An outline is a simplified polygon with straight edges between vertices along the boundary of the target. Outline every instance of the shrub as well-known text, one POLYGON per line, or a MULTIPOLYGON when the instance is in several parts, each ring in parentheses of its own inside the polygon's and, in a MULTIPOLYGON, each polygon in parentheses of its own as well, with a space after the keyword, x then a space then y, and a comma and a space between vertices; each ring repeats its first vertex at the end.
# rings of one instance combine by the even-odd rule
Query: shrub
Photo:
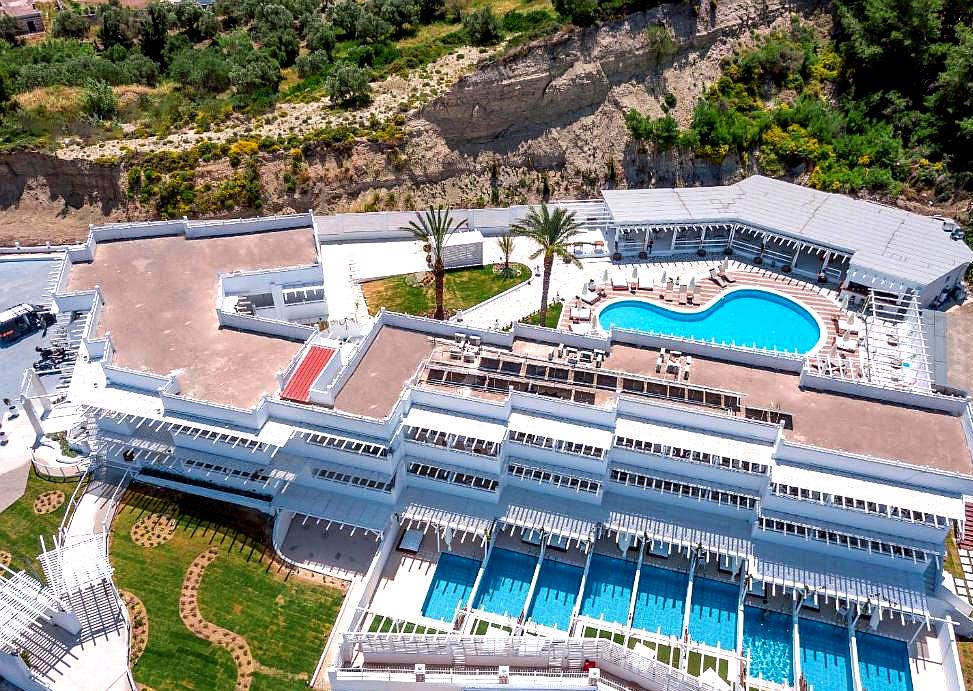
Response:
POLYGON ((230 71, 229 80, 237 93, 247 95, 253 95, 261 91, 276 92, 282 78, 280 67, 277 61, 261 50, 253 53, 249 60, 236 66, 230 71))
POLYGON ((463 25, 470 38, 471 43, 476 46, 485 46, 494 45, 502 39, 502 32, 500 23, 489 6, 485 6, 479 10, 473 11, 463 19, 463 25))
POLYGON ((332 26, 323 22, 320 17, 317 17, 307 25, 305 32, 306 40, 306 44, 309 51, 323 51, 329 59, 331 59, 336 42, 335 32, 332 26))
POLYGON ((326 83, 326 90, 332 102, 340 106, 363 105, 371 99, 371 90, 367 73, 361 67, 345 62, 340 62, 335 65, 326 83))
POLYGON ((554 0, 553 5, 558 14, 574 24, 580 26, 587 26, 593 23, 599 17, 599 6, 597 0, 554 0))
POLYGON ((118 101, 110 85, 103 81, 90 80, 85 87, 81 100, 82 110, 92 116, 102 120, 109 120, 117 114, 118 108, 118 101))
POLYGON ((297 59, 296 64, 297 71, 300 78, 305 79, 312 75, 324 71, 330 63, 328 56, 324 50, 316 50, 309 53, 302 55, 297 59))
POLYGON ((66 9, 56 14, 52 24, 52 35, 56 37, 81 39, 87 36, 89 29, 89 24, 78 12, 72 9, 66 9))

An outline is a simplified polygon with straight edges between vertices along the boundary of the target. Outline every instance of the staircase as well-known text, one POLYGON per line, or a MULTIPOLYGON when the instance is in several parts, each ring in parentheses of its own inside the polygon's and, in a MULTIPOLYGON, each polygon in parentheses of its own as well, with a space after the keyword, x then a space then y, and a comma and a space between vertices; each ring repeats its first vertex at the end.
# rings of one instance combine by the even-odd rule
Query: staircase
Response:
POLYGON ((969 502, 964 502, 964 531, 958 543, 959 548, 969 550, 973 549, 973 503, 969 502))

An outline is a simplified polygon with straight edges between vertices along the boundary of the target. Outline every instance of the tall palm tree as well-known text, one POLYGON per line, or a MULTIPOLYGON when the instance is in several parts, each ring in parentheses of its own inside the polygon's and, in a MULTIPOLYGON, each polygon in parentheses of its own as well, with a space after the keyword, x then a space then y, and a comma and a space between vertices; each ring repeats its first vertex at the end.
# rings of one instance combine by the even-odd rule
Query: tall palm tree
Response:
POLYGON ((543 255, 543 275, 539 325, 546 326, 548 299, 552 267, 555 257, 561 258, 564 262, 580 267, 582 263, 570 252, 569 245, 572 238, 579 234, 581 226, 575 219, 575 213, 557 206, 552 212, 546 203, 538 207, 532 207, 521 223, 513 225, 511 229, 515 235, 529 238, 538 244, 539 248, 531 255, 531 260, 543 255))
POLYGON ((504 257, 503 275, 506 277, 511 275, 510 266, 510 256, 514 250, 515 242, 514 236, 507 234, 497 238, 497 244, 504 257))
POLYGON ((457 222, 452 216, 448 207, 441 208, 435 207, 427 209, 424 213, 416 212, 417 220, 411 222, 403 229, 412 233, 417 239, 430 246, 430 251, 433 256, 432 271, 434 278, 436 307, 434 318, 440 320, 445 319, 444 294, 445 267, 443 260, 444 249, 450 236, 457 230, 467 225, 466 218, 457 222))

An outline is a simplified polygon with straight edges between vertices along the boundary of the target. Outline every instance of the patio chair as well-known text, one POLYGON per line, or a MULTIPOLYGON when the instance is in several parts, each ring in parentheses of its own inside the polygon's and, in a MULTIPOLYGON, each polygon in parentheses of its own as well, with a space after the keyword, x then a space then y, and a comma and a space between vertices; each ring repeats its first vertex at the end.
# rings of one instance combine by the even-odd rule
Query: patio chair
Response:
POLYGON ((844 350, 850 352, 856 352, 859 343, 858 339, 847 334, 845 334, 839 337, 836 336, 836 347, 840 350, 844 350))
POLYGON ((717 273, 716 269, 712 268, 709 272, 709 277, 720 289, 726 287, 727 283, 717 273))

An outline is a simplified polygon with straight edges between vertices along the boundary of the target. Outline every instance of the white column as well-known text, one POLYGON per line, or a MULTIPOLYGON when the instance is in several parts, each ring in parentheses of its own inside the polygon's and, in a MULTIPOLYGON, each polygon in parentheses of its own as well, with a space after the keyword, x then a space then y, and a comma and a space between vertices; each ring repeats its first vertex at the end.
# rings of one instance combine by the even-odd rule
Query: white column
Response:
POLYGON ((800 686, 801 672, 800 649, 799 620, 799 612, 803 599, 803 594, 799 596, 796 590, 792 592, 795 599, 792 614, 792 652, 795 688, 800 686))
POLYGON ((863 691, 859 662, 857 646, 857 639, 855 635, 855 623, 856 619, 851 616, 852 609, 850 605, 847 619, 849 651, 849 660, 852 672, 853 688, 856 691, 863 691))
POLYGON ((591 561, 594 551, 594 545, 593 543, 589 545, 586 562, 583 572, 575 605, 571 615, 571 624, 569 624, 569 628, 574 621, 579 615, 588 575, 591 561))
POLYGON ((282 288, 279 284, 273 283, 271 286, 276 314, 276 318, 282 321, 286 321, 285 312, 285 306, 282 288))

